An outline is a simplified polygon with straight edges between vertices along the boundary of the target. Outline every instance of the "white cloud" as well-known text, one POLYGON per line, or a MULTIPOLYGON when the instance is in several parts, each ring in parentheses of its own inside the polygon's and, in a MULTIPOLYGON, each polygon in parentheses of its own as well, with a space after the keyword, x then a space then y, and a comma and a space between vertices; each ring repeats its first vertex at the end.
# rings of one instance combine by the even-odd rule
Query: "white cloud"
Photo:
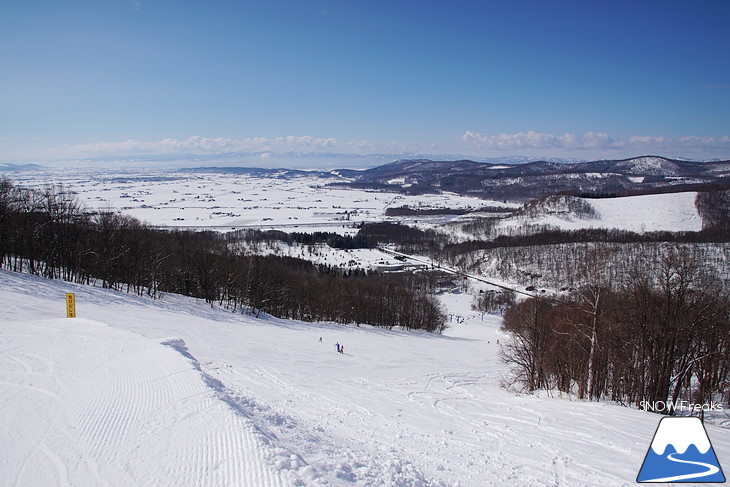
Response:
POLYGON ((461 138, 462 141, 471 146, 482 149, 503 149, 507 150, 524 149, 547 149, 556 148, 571 149, 604 148, 614 144, 613 140, 607 133, 587 132, 582 137, 569 133, 558 135, 532 131, 509 134, 501 134, 494 136, 480 134, 468 130, 461 138))
POLYGON ((719 149, 730 150, 730 136, 711 137, 688 136, 673 138, 658 136, 659 137, 648 136, 631 136, 627 141, 627 145, 634 147, 650 147, 663 146, 675 148, 702 149, 714 148, 719 149))
POLYGON ((222 154, 240 152, 245 152, 307 150, 315 150, 335 148, 341 146, 335 138, 322 138, 310 136, 294 136, 290 135, 276 138, 253 137, 238 139, 234 139, 222 137, 212 138, 197 136, 192 136, 182 140, 167 138, 150 142, 131 139, 123 142, 98 142, 67 147, 65 149, 80 153, 95 154, 126 154, 130 153, 161 154, 189 153, 196 154, 222 154))
POLYGON ((405 158, 483 158, 521 155, 531 157, 565 157, 586 159, 597 158, 621 158, 642 155, 659 155, 700 159, 730 158, 730 136, 708 137, 691 136, 677 137, 653 136, 633 136, 623 139, 615 138, 604 132, 586 132, 581 135, 571 133, 555 134, 533 131, 487 135, 468 130, 451 146, 412 142, 394 141, 378 142, 366 140, 342 140, 332 137, 319 137, 308 135, 290 135, 274 137, 253 137, 239 138, 191 136, 183 139, 167 138, 154 141, 128 140, 120 142, 96 142, 53 149, 52 153, 70 158, 101 158, 162 156, 168 158, 193 156, 247 160, 250 155, 260 163, 287 160, 337 157, 344 162, 359 157, 394 159, 405 158))
POLYGON ((286 153, 303 155, 338 154, 364 155, 371 154, 421 154, 438 152, 438 146, 431 144, 421 144, 414 142, 401 142, 397 141, 379 142, 364 140, 352 140, 342 141, 332 137, 318 137, 306 135, 302 136, 289 135, 269 138, 263 137, 253 137, 234 139, 224 137, 212 138, 193 136, 183 139, 167 138, 155 141, 143 141, 132 139, 121 142, 96 142, 72 146, 66 146, 52 150, 52 152, 78 157, 99 156, 160 155, 206 155, 210 156, 261 153, 268 153, 268 157, 286 153))
POLYGON ((613 152, 630 153, 634 155, 649 154, 681 154, 710 153, 730 155, 730 136, 712 137, 687 136, 681 137, 649 136, 631 136, 626 139, 615 139, 605 132, 587 132, 582 135, 568 133, 557 135, 532 131, 510 134, 486 135, 467 130, 461 137, 460 141, 468 146, 482 151, 505 150, 543 150, 560 149, 566 152, 592 153, 596 152, 609 153, 613 152))
POLYGON ((606 133, 594 132, 587 132, 580 138, 573 136, 575 139, 575 146, 580 148, 581 147, 592 149, 601 149, 613 147, 616 143, 613 138, 606 133))

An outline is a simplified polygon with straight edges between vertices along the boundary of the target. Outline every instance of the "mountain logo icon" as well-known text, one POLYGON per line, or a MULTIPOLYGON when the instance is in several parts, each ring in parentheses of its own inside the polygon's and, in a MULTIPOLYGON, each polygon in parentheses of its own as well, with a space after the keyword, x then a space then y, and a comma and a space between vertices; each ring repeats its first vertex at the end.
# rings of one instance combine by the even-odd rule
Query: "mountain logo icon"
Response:
POLYGON ((698 417, 666 417, 661 419, 636 480, 640 483, 657 483, 661 482, 672 483, 692 482, 709 483, 724 483, 726 480, 703 424, 698 417))

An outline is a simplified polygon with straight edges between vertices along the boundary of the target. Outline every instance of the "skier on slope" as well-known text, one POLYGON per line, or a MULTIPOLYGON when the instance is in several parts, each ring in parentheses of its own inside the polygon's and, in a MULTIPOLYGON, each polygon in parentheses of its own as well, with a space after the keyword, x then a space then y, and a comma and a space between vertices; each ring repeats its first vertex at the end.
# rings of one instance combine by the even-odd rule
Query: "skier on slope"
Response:
POLYGON ((338 341, 335 345, 336 350, 339 354, 340 350, 340 345, 338 341))

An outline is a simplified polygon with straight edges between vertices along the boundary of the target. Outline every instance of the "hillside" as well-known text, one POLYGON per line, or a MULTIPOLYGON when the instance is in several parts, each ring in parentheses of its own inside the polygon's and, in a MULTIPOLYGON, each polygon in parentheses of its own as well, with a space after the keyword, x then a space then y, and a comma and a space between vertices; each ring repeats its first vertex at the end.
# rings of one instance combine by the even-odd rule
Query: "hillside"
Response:
POLYGON ((727 186, 730 182, 730 161, 709 162, 705 163, 675 160, 654 156, 647 156, 623 160, 607 160, 578 163, 559 163, 543 161, 536 161, 520 164, 503 164, 481 163, 467 160, 457 161, 403 160, 361 171, 341 171, 337 173, 351 179, 350 183, 336 183, 343 185, 416 194, 446 191, 464 195, 479 196, 486 199, 525 201, 556 193, 616 195, 643 194, 655 192, 686 191, 697 189, 707 185, 720 185, 727 186))
POLYGON ((527 225, 546 226, 568 230, 574 230, 584 228, 603 228, 624 230, 638 233, 656 231, 685 232, 696 232, 702 230, 702 221, 695 204, 697 193, 693 192, 644 195, 610 198, 586 198, 553 196, 531 203, 515 215, 500 222, 498 232, 512 227, 519 228, 527 225), (577 206, 580 210, 572 210, 570 206, 577 206))
MULTIPOLYGON (((159 301, 2 271, 0 279, 0 404, 5 419, 0 425, 0 482, 6 485, 300 485, 413 486, 454 485, 613 486, 632 485, 659 421, 657 415, 608 404, 577 401, 545 395, 515 395, 499 385, 505 372, 498 358, 499 318, 469 312, 470 296, 455 294, 442 297, 450 313, 461 316, 443 336, 349 326, 315 325, 270 318, 259 319, 215 309, 198 301, 167 294, 159 301), (78 319, 64 319, 64 292, 76 292, 78 319), (334 352, 335 342, 345 345, 345 354, 334 352)), ((730 436, 725 428, 706 427, 721 464, 730 464, 730 436)))

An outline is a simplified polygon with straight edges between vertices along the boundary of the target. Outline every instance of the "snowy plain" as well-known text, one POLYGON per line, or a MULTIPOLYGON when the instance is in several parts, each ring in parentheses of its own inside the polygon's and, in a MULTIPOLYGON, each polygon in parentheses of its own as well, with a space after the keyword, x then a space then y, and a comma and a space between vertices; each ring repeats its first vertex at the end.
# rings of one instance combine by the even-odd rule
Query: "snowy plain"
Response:
MULTIPOLYGON (((661 416, 606 403, 585 402, 547 394, 521 395, 500 387, 506 371, 499 359, 500 317, 471 312, 469 294, 443 295, 446 307, 458 316, 443 336, 328 324, 309 324, 266 317, 256 318, 211 307, 198 300, 168 294, 158 300, 4 271, 0 271, 0 421, 0 485, 54 485, 435 486, 632 486, 661 416), (78 318, 65 319, 65 292, 76 292, 78 318), (344 344, 345 354, 335 353, 334 343, 344 344)), ((720 464, 730 464, 730 431, 721 425, 706 425, 720 464)))
MULTIPOLYGON (((440 194, 406 195, 327 185, 345 181, 342 177, 323 178, 308 176, 280 178, 274 176, 258 177, 247 175, 204 173, 186 173, 174 171, 130 171, 87 169, 28 171, 12 174, 11 179, 20 186, 42 187, 50 183, 59 184, 74 192, 88 208, 96 210, 116 210, 156 226, 226 231, 245 228, 272 229, 294 232, 326 231, 342 234, 356 234, 358 224, 390 220, 416 226, 423 229, 468 221, 482 214, 389 217, 384 215, 387 209, 405 206, 417 209, 474 209, 490 206, 519 209, 519 204, 501 201, 492 201, 445 192, 440 194)), ((612 228, 641 233, 647 231, 700 231, 703 225, 694 204, 697 192, 685 192, 612 198, 583 198, 595 211, 595 216, 579 218, 570 213, 550 212, 534 217, 510 217, 501 221, 497 227, 505 230, 526 225, 547 225, 568 230, 584 228, 612 228)), ((450 231, 457 237, 462 233, 451 226, 450 231)))
MULTIPOLYGON (((199 229, 206 228, 222 231, 246 228, 273 229, 304 232, 325 231, 351 235, 357 232, 355 224, 384 221, 386 208, 406 206, 425 209, 436 208, 471 209, 489 205, 518 207, 520 205, 489 201, 449 193, 413 196, 326 185, 344 181, 339 177, 323 178, 312 176, 280 178, 274 176, 258 177, 247 175, 161 171, 68 170, 64 171, 31 171, 12 174, 12 180, 20 186, 42 187, 52 182, 76 193, 79 199, 90 209, 115 209, 155 226, 199 229)), ((453 219, 454 215, 436 218, 406 218, 406 222, 418 221, 421 226, 428 227, 453 219)))

